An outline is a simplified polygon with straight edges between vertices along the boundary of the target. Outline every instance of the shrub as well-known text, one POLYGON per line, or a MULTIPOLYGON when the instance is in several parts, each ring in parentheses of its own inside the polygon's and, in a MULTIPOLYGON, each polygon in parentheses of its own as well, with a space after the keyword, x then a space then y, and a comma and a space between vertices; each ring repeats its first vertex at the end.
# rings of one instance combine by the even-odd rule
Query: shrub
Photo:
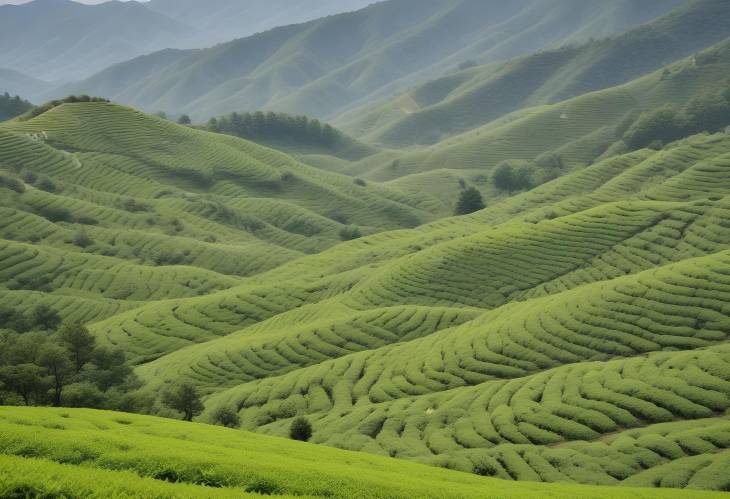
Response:
POLYGON ((486 207, 480 192, 473 186, 462 191, 455 210, 455 215, 464 215, 480 211, 486 207))
POLYGON ((177 121, 178 124, 185 125, 190 125, 191 123, 191 118, 186 114, 182 114, 177 121))
POLYGON ((83 228, 80 228, 74 236, 73 240, 73 244, 81 248, 86 248, 92 244, 93 244, 93 241, 87 233, 83 228))
POLYGON ((234 410, 230 408, 220 408, 213 414, 213 421, 217 424, 230 428, 236 428, 240 427, 241 422, 238 413, 234 410))
POLYGON ((299 417, 294 420, 291 425, 289 434, 291 439, 301 441, 310 441, 312 434, 312 427, 308 420, 303 417, 299 417))
POLYGON ((163 395, 163 403, 170 408, 182 413, 184 421, 192 421, 193 417, 201 413, 204 407, 194 386, 185 383, 167 390, 163 395))
POLYGON ((44 191, 51 193, 53 193, 57 191, 57 187, 55 183, 51 180, 47 178, 44 178, 37 183, 36 187, 44 191))
POLYGON ((529 162, 522 160, 509 160, 501 162, 496 168, 493 175, 493 179, 495 186, 500 190, 511 192, 529 188, 532 187, 531 171, 532 167, 529 162))
POLYGON ((22 177, 25 182, 29 184, 35 184, 35 183, 38 179, 37 175, 31 171, 25 171, 22 173, 22 177))
POLYGON ((355 184, 362 187, 366 186, 367 184, 365 180, 358 178, 357 177, 354 181, 355 184))
POLYGON ((48 205, 50 206, 45 206, 38 209, 38 214, 52 222, 70 222, 73 218, 71 212, 67 209, 63 207, 48 205))
POLYGON ((342 228, 339 233, 340 239, 344 241, 348 241, 358 239, 362 237, 362 234, 359 228, 355 226, 348 226, 342 228))
POLYGON ((25 192, 25 187, 23 183, 16 178, 4 175, 0 175, 0 187, 5 187, 16 192, 17 193, 21 194, 25 192))

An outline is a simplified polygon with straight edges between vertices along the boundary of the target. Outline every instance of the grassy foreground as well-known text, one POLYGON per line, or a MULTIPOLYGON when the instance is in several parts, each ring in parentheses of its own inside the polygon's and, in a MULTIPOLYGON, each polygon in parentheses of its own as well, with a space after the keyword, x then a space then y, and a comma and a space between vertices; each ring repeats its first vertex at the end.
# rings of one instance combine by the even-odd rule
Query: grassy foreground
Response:
POLYGON ((351 452, 216 427, 120 413, 72 409, 6 408, 0 408, 0 497, 119 497, 132 496, 155 497, 246 497, 255 494, 308 497, 404 497, 577 498, 700 498, 722 497, 716 493, 693 491, 676 491, 507 482, 371 455, 351 452))

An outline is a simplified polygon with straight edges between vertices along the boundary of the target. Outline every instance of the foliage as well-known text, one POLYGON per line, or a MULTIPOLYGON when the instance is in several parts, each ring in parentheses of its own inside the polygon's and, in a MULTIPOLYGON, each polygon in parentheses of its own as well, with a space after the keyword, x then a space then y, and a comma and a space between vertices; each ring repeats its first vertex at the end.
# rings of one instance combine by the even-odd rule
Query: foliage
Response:
POLYGON ((357 226, 350 225, 342 228, 339 232, 340 239, 343 241, 349 241, 361 238, 362 234, 360 230, 357 226))
POLYGON ((485 208, 485 205, 481 194, 475 187, 469 187, 463 190, 462 189, 455 211, 454 215, 465 215, 479 211, 485 208))
POLYGON ((702 132, 714 133, 722 130, 730 124, 730 96, 726 90, 697 96, 689 101, 684 107, 679 109, 669 105, 641 114, 638 118, 624 134, 624 140, 631 149, 637 149, 649 146, 653 143, 659 143, 666 144, 688 136, 702 132))
POLYGON ((305 441, 305 442, 310 440, 312 436, 312 425, 306 418, 300 417, 292 421, 289 434, 290 438, 294 440, 305 441))
POLYGON ((12 96, 6 92, 0 96, 0 121, 2 121, 14 118, 23 114, 30 110, 34 105, 18 96, 12 96))
POLYGON ((186 383, 181 384, 181 385, 169 388, 163 395, 163 403, 172 409, 181 412, 185 421, 192 421, 193 417, 201 413, 204 408, 199 396, 195 387, 186 383))
POLYGON ((66 496, 97 496, 214 497, 218 498, 237 497, 261 497, 260 493, 275 493, 280 497, 357 497, 365 499, 382 497, 457 498, 483 496, 486 489, 493 497, 508 498, 574 499, 589 497, 603 499, 624 497, 628 494, 635 499, 710 499, 718 495, 698 490, 680 491, 615 487, 588 487, 571 484, 523 484, 487 478, 375 455, 350 453, 336 449, 212 426, 142 416, 76 409, 7 408, 0 409, 0 495, 6 496, 9 490, 24 490, 23 495, 54 492, 66 496))
POLYGON ((493 181, 497 189, 510 192, 531 188, 533 184, 531 175, 532 167, 528 161, 513 160, 501 162, 495 169, 493 175, 493 181))
POLYGON ((241 423, 240 418, 237 412, 230 408, 225 407, 221 407, 214 413, 213 418, 214 422, 228 428, 238 428, 241 423))
POLYGON ((342 138, 341 133, 328 124, 322 124, 319 120, 309 118, 305 116, 292 116, 288 114, 256 111, 258 112, 241 114, 234 112, 229 115, 211 119, 206 127, 211 131, 229 134, 255 141, 288 142, 303 144, 311 144, 328 148, 334 147, 342 138))

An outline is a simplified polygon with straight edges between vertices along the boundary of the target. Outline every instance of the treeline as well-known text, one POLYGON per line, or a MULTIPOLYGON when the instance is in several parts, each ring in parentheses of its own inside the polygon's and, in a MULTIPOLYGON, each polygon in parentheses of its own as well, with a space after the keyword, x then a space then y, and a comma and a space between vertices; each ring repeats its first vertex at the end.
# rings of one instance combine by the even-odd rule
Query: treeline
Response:
POLYGON ((309 118, 305 116, 292 116, 284 113, 260 112, 250 113, 238 113, 234 112, 226 116, 211 119, 205 127, 210 131, 228 134, 254 141, 275 142, 284 142, 311 145, 327 148, 335 146, 342 137, 341 133, 330 125, 322 123, 318 120, 309 118))
POLYGON ((14 118, 23 114, 30 110, 33 106, 29 101, 24 100, 19 96, 12 96, 6 92, 0 96, 0 122, 14 118))
POLYGON ((730 125, 730 85, 726 89, 694 98, 681 108, 670 105, 636 115, 630 115, 618 126, 616 135, 621 138, 631 150, 649 147, 656 149, 660 149, 666 144, 696 134, 704 132, 715 133, 722 130, 730 125))
POLYGON ((0 323, 4 329, 0 334, 0 405, 7 405, 85 407, 140 412, 153 402, 138 391, 141 385, 128 365, 123 351, 97 345, 96 339, 82 324, 72 323, 61 324, 59 315, 49 307, 42 305, 25 315, 12 308, 0 305, 0 323))
POLYGON ((100 102, 107 103, 111 102, 107 99, 98 97, 93 97, 86 95, 75 96, 74 94, 65 98, 50 101, 40 106, 34 107, 28 112, 22 116, 22 119, 27 120, 38 116, 56 107, 66 103, 100 102))

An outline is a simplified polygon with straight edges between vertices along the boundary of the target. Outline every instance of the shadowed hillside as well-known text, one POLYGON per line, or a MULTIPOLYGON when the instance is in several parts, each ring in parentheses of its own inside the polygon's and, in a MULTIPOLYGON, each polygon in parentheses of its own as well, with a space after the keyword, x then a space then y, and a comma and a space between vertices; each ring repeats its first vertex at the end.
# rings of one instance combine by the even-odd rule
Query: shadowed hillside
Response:
POLYGON ((622 1, 608 4, 600 1, 522 0, 507 3, 494 0, 389 0, 356 12, 329 17, 299 25, 285 27, 204 50, 177 53, 173 58, 153 56, 137 59, 108 69, 78 84, 61 89, 61 93, 88 93, 106 97, 151 111, 184 112, 199 120, 223 114, 231 109, 250 110, 264 109, 326 118, 409 84, 439 75, 474 57, 483 62, 508 58, 572 41, 612 34, 665 13, 682 0, 622 1), (115 74, 136 75, 118 84, 115 74), (328 43, 335 38, 339 43, 328 43))
POLYGON ((637 78, 730 37, 730 4, 721 0, 693 1, 652 22, 617 36, 580 45, 567 46, 561 49, 542 52, 508 62, 472 68, 427 83, 381 104, 353 110, 338 119, 336 123, 357 136, 395 147, 414 144, 431 144, 490 122, 517 109, 562 101, 575 96, 618 85, 637 78))

